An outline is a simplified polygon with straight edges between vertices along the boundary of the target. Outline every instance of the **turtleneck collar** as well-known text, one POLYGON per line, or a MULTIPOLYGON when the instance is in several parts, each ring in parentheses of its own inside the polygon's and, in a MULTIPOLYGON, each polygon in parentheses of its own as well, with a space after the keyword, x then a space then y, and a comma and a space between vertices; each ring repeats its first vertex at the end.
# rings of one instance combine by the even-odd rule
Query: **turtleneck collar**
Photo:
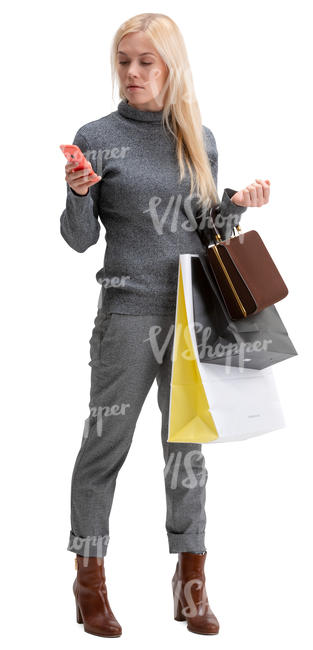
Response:
POLYGON ((161 123, 162 121, 163 109, 157 111, 141 110, 129 104, 127 99, 122 99, 118 105, 117 109, 120 114, 126 118, 140 121, 147 122, 161 123))

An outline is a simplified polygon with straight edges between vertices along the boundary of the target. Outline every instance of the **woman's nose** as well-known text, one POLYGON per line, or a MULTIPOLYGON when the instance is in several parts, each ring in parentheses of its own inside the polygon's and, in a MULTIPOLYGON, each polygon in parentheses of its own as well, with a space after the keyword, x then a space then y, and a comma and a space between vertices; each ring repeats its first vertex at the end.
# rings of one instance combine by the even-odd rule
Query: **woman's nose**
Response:
POLYGON ((134 63, 129 64, 128 73, 132 78, 133 75, 137 77, 138 75, 139 77, 139 68, 138 64, 134 63))

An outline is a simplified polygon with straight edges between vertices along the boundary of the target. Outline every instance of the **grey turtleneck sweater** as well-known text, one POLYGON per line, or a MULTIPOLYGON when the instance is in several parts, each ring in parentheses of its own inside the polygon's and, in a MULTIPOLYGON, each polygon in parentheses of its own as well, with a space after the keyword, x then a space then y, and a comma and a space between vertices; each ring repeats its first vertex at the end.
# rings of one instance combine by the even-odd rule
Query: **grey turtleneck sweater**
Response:
MULTIPOLYGON (((60 218, 60 232, 65 241, 76 251, 83 252, 98 241, 100 233, 100 220, 105 229, 106 246, 103 267, 96 273, 96 279, 102 286, 101 303, 105 311, 134 314, 166 314, 175 312, 177 287, 179 253, 198 253, 204 250, 204 243, 213 243, 212 229, 206 226, 202 233, 202 242, 196 230, 194 216, 198 220, 202 213, 197 202, 197 197, 187 198, 190 191, 190 179, 187 165, 185 178, 179 183, 179 168, 175 152, 175 142, 173 136, 162 127, 162 111, 142 111, 122 100, 115 111, 97 120, 85 124, 77 131, 73 143, 79 146, 97 174, 103 179, 90 188, 85 196, 78 195, 67 185, 66 207, 60 218)), ((245 208, 236 205, 229 199, 237 191, 226 188, 222 195, 219 231, 223 240, 231 235, 233 226, 238 224, 245 208)), ((214 136, 208 127, 203 126, 203 136, 215 183, 217 188, 218 154, 214 136)))

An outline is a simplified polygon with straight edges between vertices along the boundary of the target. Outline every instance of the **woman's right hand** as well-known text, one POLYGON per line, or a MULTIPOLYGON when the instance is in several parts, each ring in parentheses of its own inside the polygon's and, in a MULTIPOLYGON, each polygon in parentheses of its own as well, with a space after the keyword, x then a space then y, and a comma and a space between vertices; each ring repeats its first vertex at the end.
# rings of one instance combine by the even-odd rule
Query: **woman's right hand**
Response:
POLYGON ((90 186, 93 185, 101 180, 101 176, 99 176, 94 172, 90 163, 88 168, 77 171, 75 171, 75 167, 80 163, 74 162, 68 162, 65 166, 65 179, 71 188, 78 194, 82 196, 87 194, 90 186))

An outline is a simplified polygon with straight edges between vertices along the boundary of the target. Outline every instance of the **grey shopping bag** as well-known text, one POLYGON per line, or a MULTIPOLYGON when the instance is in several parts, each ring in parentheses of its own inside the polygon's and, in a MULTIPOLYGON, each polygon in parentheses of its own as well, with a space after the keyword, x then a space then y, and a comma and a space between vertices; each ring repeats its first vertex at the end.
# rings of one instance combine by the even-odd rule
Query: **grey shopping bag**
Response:
POLYGON ((191 257, 193 303, 195 328, 195 332, 200 362, 235 366, 256 369, 262 369, 292 357, 298 354, 291 340, 275 305, 271 305, 257 314, 235 321, 230 319, 205 253, 200 253, 191 257))

